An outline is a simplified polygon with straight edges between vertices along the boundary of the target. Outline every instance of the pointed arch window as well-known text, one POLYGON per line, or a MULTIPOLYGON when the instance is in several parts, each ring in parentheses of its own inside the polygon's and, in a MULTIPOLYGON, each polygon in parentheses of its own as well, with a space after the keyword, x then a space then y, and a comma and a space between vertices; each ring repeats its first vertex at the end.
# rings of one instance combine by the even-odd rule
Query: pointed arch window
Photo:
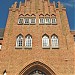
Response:
POLYGON ((2 48, 2 44, 0 42, 0 50, 2 48))
POLYGON ((25 38, 25 47, 28 48, 32 48, 32 36, 31 35, 27 35, 25 38))
POLYGON ((16 47, 22 47, 23 45, 23 36, 21 34, 17 37, 16 42, 16 47))
POLYGON ((6 70, 3 72, 3 75, 7 75, 6 70))
POLYGON ((74 43, 75 41, 75 35, 73 36, 74 38, 74 43))
POLYGON ((39 70, 35 70, 28 75, 47 75, 39 70))
POLYGON ((51 40, 51 44, 52 48, 58 48, 59 46, 58 41, 58 37, 56 35, 52 35, 51 40))
POLYGON ((46 35, 45 34, 42 38, 42 47, 45 48, 49 48, 49 37, 46 35))

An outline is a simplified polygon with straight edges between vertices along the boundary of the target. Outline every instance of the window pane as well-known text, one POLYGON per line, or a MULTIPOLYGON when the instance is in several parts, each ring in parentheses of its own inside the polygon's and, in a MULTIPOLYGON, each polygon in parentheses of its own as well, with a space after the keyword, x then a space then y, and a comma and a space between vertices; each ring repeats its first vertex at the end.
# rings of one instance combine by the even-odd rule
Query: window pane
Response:
POLYGON ((32 39, 30 35, 28 35, 25 40, 25 46, 30 48, 31 46, 32 48, 32 39))
POLYGON ((40 24, 44 24, 45 22, 44 18, 40 18, 39 21, 40 24))
POLYGON ((56 24, 56 18, 52 18, 52 24, 56 24))
POLYGON ((28 75, 46 75, 46 74, 38 70, 36 70, 32 72, 28 75))
POLYGON ((57 48, 58 46, 58 38, 56 36, 52 36, 51 41, 52 48, 57 48))
POLYGON ((47 36, 43 36, 42 41, 42 46, 45 47, 49 47, 49 38, 47 36))
POLYGON ((46 24, 50 24, 50 18, 45 18, 45 22, 46 24))
POLYGON ((25 18, 24 20, 24 24, 29 24, 29 18, 25 18))
POLYGON ((36 19, 35 18, 31 18, 31 24, 35 24, 36 23, 36 19))
POLYGON ((23 18, 19 18, 18 20, 18 24, 23 24, 23 18))
POLYGON ((23 45, 23 38, 20 34, 17 38, 16 45, 18 47, 22 47, 23 45))

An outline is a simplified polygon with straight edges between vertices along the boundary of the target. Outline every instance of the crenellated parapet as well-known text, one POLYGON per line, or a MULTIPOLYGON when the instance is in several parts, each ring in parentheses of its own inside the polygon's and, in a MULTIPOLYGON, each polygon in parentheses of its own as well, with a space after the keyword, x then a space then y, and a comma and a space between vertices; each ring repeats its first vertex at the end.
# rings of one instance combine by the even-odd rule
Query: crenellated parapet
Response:
POLYGON ((11 8, 8 9, 11 11, 16 11, 24 13, 41 13, 45 14, 53 12, 57 12, 55 11, 57 10, 61 11, 67 9, 59 2, 55 3, 55 1, 52 2, 54 3, 50 3, 50 1, 48 0, 33 0, 35 1, 30 0, 26 0, 23 4, 20 0, 20 3, 15 2, 11 7, 11 8))

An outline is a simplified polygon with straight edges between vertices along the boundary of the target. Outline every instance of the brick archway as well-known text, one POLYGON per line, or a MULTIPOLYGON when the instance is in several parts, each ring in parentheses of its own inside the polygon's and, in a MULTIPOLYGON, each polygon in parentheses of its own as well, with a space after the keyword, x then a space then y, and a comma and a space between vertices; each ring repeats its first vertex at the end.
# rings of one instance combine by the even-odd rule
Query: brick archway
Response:
MULTIPOLYGON (((38 72, 43 73, 43 75, 56 75, 48 66, 38 61, 37 61, 35 62, 34 62, 25 67, 19 74, 20 75, 29 75, 33 72, 36 71, 40 71, 38 72)), ((32 74, 32 75, 36 75, 36 74, 32 74)), ((38 75, 42 75, 41 74, 38 74, 38 75)))

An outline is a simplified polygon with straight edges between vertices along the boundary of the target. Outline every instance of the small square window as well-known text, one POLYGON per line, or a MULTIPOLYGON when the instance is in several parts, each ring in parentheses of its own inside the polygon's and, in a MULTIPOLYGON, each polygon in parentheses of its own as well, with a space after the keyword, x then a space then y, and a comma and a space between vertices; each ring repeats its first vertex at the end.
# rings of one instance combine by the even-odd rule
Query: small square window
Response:
POLYGON ((29 24, 30 23, 30 19, 29 18, 25 18, 24 20, 24 24, 29 24))
POLYGON ((45 22, 46 24, 50 24, 50 18, 45 18, 45 22))
POLYGON ((52 24, 56 24, 56 18, 52 18, 51 21, 52 24))
POLYGON ((39 21, 40 24, 44 24, 45 23, 45 19, 44 18, 40 18, 39 21))
POLYGON ((23 18, 19 18, 18 20, 18 24, 23 24, 24 23, 24 19, 23 18))
POLYGON ((36 18, 31 18, 30 21, 31 24, 35 24, 36 22, 36 18))

